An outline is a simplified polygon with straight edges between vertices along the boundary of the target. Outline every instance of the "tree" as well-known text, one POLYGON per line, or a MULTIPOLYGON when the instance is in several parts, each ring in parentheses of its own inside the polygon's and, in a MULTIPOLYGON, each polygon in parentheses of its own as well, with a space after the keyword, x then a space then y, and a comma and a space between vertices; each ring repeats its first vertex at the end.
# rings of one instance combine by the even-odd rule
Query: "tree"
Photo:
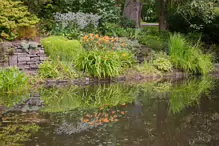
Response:
POLYGON ((167 22, 168 8, 168 0, 157 0, 158 2, 158 6, 159 20, 159 26, 160 30, 167 30, 168 26, 167 27, 167 22))

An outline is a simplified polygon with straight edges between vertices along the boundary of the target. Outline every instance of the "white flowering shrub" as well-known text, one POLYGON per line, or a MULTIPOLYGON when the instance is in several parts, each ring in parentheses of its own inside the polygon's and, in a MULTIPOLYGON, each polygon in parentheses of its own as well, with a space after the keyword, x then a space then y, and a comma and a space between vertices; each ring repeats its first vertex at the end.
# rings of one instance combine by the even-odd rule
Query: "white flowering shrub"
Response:
POLYGON ((101 18, 102 17, 96 14, 92 14, 79 12, 76 13, 70 12, 67 13, 56 13, 54 16, 54 18, 57 24, 61 25, 62 29, 66 28, 67 27, 74 28, 76 26, 80 29, 85 29, 87 27, 91 26, 95 28, 97 27, 101 18))

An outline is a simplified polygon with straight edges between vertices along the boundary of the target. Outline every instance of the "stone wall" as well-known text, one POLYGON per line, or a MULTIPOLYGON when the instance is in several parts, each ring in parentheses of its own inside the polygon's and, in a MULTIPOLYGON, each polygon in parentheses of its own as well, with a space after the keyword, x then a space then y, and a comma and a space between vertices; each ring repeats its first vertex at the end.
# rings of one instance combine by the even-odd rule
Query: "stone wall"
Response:
POLYGON ((24 49, 24 47, 21 42, 12 43, 6 42, 8 43, 0 43, 0 67, 4 67, 2 68, 8 67, 17 66, 18 68, 30 73, 35 73, 38 69, 39 68, 38 65, 44 62, 47 58, 47 57, 44 52, 44 49, 39 43, 35 42, 31 42, 29 46, 27 46, 29 47, 24 49), (31 46, 32 43, 32 48, 31 46))

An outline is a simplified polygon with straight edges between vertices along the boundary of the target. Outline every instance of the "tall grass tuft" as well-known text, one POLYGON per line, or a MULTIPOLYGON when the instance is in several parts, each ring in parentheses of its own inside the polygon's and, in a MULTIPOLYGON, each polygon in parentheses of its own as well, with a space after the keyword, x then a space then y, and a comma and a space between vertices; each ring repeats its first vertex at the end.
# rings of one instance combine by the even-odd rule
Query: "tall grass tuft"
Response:
POLYGON ((47 38, 46 38, 41 41, 41 43, 44 47, 45 48, 45 52, 52 58, 50 59, 55 59, 59 58, 63 61, 68 62, 72 62, 76 60, 78 56, 81 52, 82 51, 82 47, 79 41, 75 40, 68 40, 67 38, 60 36, 51 36, 47 38))
POLYGON ((21 92, 29 88, 30 84, 29 83, 29 77, 24 73, 20 71, 16 68, 7 68, 5 69, 0 69, 0 92, 3 93, 14 93, 21 92))
POLYGON ((210 54, 203 54, 203 53, 200 49, 200 47, 198 43, 194 46, 190 45, 184 37, 178 33, 176 33, 170 36, 170 38, 169 46, 170 52, 171 60, 177 69, 182 69, 187 72, 191 72, 194 74, 201 74, 205 75, 207 74, 214 69, 213 62, 213 56, 210 54))

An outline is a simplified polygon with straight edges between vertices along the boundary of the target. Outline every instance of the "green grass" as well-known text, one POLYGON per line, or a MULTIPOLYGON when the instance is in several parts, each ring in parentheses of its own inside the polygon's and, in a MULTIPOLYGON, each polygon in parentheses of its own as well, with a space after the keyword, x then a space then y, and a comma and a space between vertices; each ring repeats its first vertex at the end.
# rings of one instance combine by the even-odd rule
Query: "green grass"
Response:
POLYGON ((201 50, 199 48, 198 42, 196 46, 191 46, 184 37, 179 34, 174 34, 170 36, 170 41, 169 45, 171 60, 177 69, 182 69, 187 72, 190 72, 194 74, 201 74, 205 75, 207 74, 214 69, 213 62, 213 56, 210 54, 203 54, 201 50))

